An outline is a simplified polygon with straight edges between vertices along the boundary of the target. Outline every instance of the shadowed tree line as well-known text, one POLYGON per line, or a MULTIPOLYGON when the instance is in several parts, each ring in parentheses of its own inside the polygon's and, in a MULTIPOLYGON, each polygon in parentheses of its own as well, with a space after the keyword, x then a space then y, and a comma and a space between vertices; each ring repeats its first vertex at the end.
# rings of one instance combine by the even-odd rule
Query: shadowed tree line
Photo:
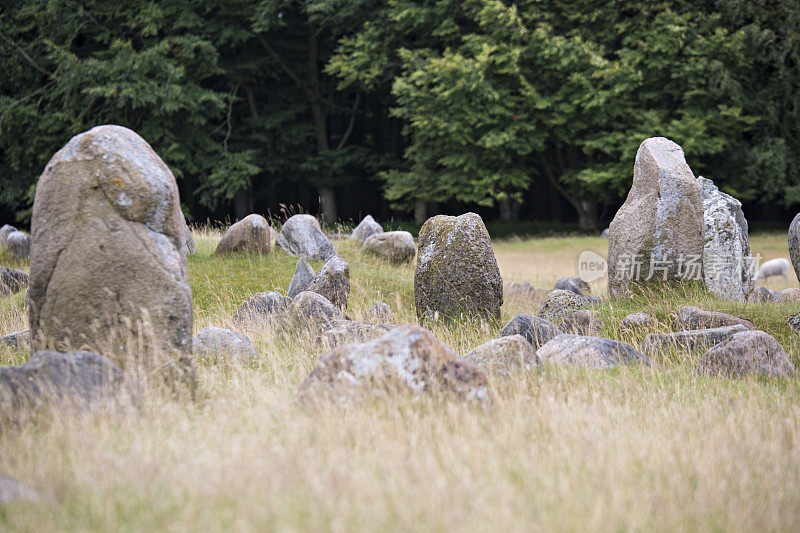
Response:
POLYGON ((239 218, 251 212, 278 211, 283 204, 298 204, 333 221, 371 212, 380 218, 422 219, 441 210, 472 209, 492 219, 575 220, 585 230, 607 223, 629 188, 635 151, 643 138, 662 134, 681 144, 694 171, 712 179, 759 216, 775 217, 800 204, 800 5, 794 0, 615 1, 563 0, 320 1, 248 0, 98 1, 2 0, 0 11, 0 211, 24 224, 29 216, 35 183, 49 157, 72 136, 101 123, 129 126, 148 140, 176 174, 189 218, 239 218))

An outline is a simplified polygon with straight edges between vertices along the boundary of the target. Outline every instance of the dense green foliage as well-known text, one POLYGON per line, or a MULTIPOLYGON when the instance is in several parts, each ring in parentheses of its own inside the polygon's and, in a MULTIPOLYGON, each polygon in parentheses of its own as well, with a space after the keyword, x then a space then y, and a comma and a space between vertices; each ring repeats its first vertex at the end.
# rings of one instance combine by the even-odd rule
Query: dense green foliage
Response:
MULTIPOLYGON (((31 0, 0 11, 0 207, 24 220, 35 181, 48 158, 73 135, 104 122, 129 126, 144 136, 175 171, 189 215, 223 217, 232 210, 238 216, 279 204, 281 194, 311 210, 317 206, 311 195, 293 192, 314 188, 321 212, 330 220, 338 218, 337 203, 348 202, 347 216, 376 209, 377 186, 394 209, 424 216, 426 204, 456 202, 477 208, 500 205, 503 216, 512 217, 519 202, 550 193, 549 202, 567 201, 584 229, 593 228, 627 193, 635 151, 644 137, 666 135, 682 145, 691 166, 743 200, 793 206, 800 201, 800 5, 790 0, 725 0, 636 2, 453 0, 407 1, 338 0, 316 1, 268 0, 139 2, 31 0)), ((528 209, 529 218, 544 218, 528 209)))

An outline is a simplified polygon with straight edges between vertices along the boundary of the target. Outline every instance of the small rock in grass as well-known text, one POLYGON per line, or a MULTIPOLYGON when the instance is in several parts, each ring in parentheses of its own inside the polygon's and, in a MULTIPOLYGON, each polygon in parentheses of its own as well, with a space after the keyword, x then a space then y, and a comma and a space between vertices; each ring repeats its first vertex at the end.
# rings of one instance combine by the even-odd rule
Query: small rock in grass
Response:
POLYGON ((233 316, 234 322, 239 323, 258 320, 267 321, 274 317, 280 317, 285 314, 291 301, 278 292, 272 291, 268 291, 255 294, 243 302, 233 316))
POLYGON ((361 246, 371 235, 383 233, 383 229, 380 224, 377 223, 371 215, 366 215, 354 230, 350 238, 357 241, 361 246))
POLYGON ((775 338, 765 332, 756 330, 738 332, 727 341, 710 348, 702 357, 697 370, 700 375, 713 375, 729 377, 742 377, 748 375, 757 375, 774 378, 789 378, 795 376, 795 368, 784 349, 775 338))
POLYGON ((548 342, 536 352, 541 364, 552 363, 563 365, 578 366, 594 369, 612 369, 621 364, 630 365, 639 364, 650 365, 652 361, 648 356, 644 355, 628 344, 615 340, 597 337, 568 334, 562 334, 548 342))
POLYGON ((517 334, 497 338, 481 345, 464 355, 464 359, 468 360, 487 373, 502 376, 521 370, 529 370, 537 367, 539 363, 535 348, 522 336, 517 334))
POLYGON ((228 359, 240 361, 249 361, 257 358, 258 354, 255 347, 248 337, 238 332, 228 329, 216 327, 205 327, 193 340, 193 348, 196 357, 206 360, 228 359))
POLYGON ((778 297, 778 293, 775 291, 768 288, 761 286, 757 286, 747 297, 747 301, 752 302, 762 303, 775 301, 778 297))
POLYGON ((734 325, 741 325, 748 329, 756 329, 753 323, 748 320, 732 315, 716 311, 707 311, 694 306, 685 306, 680 309, 676 315, 676 322, 681 329, 690 330, 710 328, 716 328, 734 325))
POLYGON ((384 324, 394 324, 396 320, 395 316, 389 305, 382 301, 378 301, 366 311, 364 318, 370 322, 384 324))
POLYGON ((564 320, 577 311, 591 308, 592 303, 585 298, 571 291, 556 289, 549 293, 542 304, 538 316, 548 320, 559 326, 564 322, 564 320))
POLYGON ((620 324, 621 329, 626 331, 641 330, 657 327, 658 323, 657 318, 653 315, 646 313, 632 313, 623 318, 620 324))
POLYGON ((563 333, 558 327, 548 320, 528 314, 519 314, 512 318, 502 329, 499 334, 499 337, 511 336, 517 334, 521 335, 536 349, 557 336, 563 333))
POLYGON ((603 324, 595 311, 589 310, 580 310, 573 313, 566 318, 562 324, 562 328, 565 332, 583 335, 599 336, 603 330, 603 324))
POLYGON ((745 331, 746 327, 740 324, 730 326, 693 330, 687 330, 671 333, 651 333, 646 336, 640 349, 643 353, 653 356, 667 350, 673 349, 683 352, 689 352, 705 350, 714 345, 729 339, 738 332, 745 331))

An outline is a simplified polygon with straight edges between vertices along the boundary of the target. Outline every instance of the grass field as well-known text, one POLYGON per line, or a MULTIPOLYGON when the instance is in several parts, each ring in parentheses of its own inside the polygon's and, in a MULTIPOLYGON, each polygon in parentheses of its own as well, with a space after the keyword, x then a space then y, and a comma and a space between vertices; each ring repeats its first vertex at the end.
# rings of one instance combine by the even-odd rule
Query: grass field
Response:
MULTIPOLYGON (((243 331, 256 343, 261 358, 254 365, 199 364, 200 393, 193 403, 153 390, 138 412, 108 416, 56 416, 21 425, 0 425, 0 470, 34 487, 42 496, 40 503, 0 506, 0 529, 33 531, 84 530, 369 530, 476 530, 480 531, 559 530, 794 530, 800 522, 800 387, 797 382, 711 379, 694 375, 697 356, 664 358, 655 369, 627 368, 604 372, 548 367, 491 381, 497 399, 488 407, 424 398, 398 398, 345 408, 323 407, 311 412, 293 399, 299 383, 313 367, 319 351, 304 335, 280 336, 268 329, 243 331)), ((219 233, 197 231, 197 254, 188 259, 195 306, 195 333, 207 325, 233 327, 229 316, 250 293, 287 287, 296 261, 281 251, 268 256, 212 256, 219 233)), ((631 301, 601 305, 607 336, 638 344, 644 332, 621 334, 618 323, 629 311, 653 312, 668 330, 671 312, 690 304, 732 312, 749 319, 783 343, 796 365, 800 362, 800 338, 784 322, 799 304, 738 304, 717 301, 697 288, 654 291, 631 301)), ((526 282, 550 288, 560 275, 575 275, 579 252, 590 249, 605 255, 607 240, 584 237, 556 237, 530 240, 509 239, 494 244, 504 282, 526 282)), ((396 267, 364 255, 349 241, 334 243, 351 268, 350 316, 357 319, 377 300, 387 301, 401 322, 413 322, 413 265, 396 267)), ((434 333, 461 354, 496 335, 498 324, 436 325, 434 333)), ((21 294, 0 300, 0 333, 27 327, 21 294)), ((788 255, 785 234, 757 234, 751 238, 752 250, 767 259, 788 255)), ((520 312, 537 312, 534 305, 511 299, 503 308, 503 321, 520 312)), ((0 364, 21 363, 28 355, 0 347, 0 364)), ((766 283, 774 290, 798 284, 793 277, 766 283)), ((600 280, 592 285, 597 295, 606 291, 600 280)))

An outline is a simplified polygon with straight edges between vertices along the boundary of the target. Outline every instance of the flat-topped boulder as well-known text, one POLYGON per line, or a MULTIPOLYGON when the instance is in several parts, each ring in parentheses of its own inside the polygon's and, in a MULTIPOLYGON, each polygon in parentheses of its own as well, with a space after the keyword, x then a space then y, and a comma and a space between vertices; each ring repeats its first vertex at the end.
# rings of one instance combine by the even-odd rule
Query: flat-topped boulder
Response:
POLYGON ((535 348, 522 336, 517 334, 494 339, 477 347, 464 355, 464 359, 469 361, 488 374, 503 376, 522 370, 530 370, 536 368, 539 364, 535 348))
POLYGON ((469 317, 499 318, 503 299, 502 281, 493 250, 491 240, 481 217, 473 213, 467 213, 458 217, 441 215, 428 219, 419 233, 419 251, 414 281, 415 305, 419 318, 452 317, 469 317))
POLYGON ((585 367, 592 369, 611 369, 621 365, 649 365, 653 362, 648 356, 641 353, 628 344, 615 340, 591 336, 586 336, 570 334, 563 334, 556 337, 537 350, 537 356, 542 364, 554 364, 585 367))
POLYGON ((177 185, 171 171, 145 140, 127 128, 111 125, 97 127, 74 137, 50 160, 38 182, 32 213, 32 251, 30 260, 29 319, 34 349, 51 346, 61 349, 82 348, 101 353, 123 368, 131 350, 137 350, 139 362, 156 359, 166 375, 176 373, 189 381, 194 382, 194 364, 192 354, 192 295, 188 279, 184 225, 177 185))
POLYGON ((676 313, 676 323, 682 329, 687 330, 691 330, 713 328, 736 325, 741 325, 748 329, 756 329, 753 323, 746 319, 717 311, 707 311, 694 306, 684 306, 676 313))
POLYGON ((729 339, 738 332, 745 331, 746 327, 740 324, 713 328, 680 331, 671 333, 653 333, 646 336, 641 347, 642 352, 651 356, 657 355, 669 350, 675 350, 681 352, 703 351, 714 345, 729 339))
POLYGON ((610 226, 608 263, 609 291, 612 297, 626 296, 631 284, 668 280, 703 279, 702 260, 705 238, 705 229, 702 190, 686 161, 681 146, 664 137, 653 137, 642 142, 636 156, 632 186, 623 205, 616 214, 610 226))
POLYGON ((277 246, 291 255, 302 257, 307 260, 319 260, 326 261, 336 253, 333 245, 323 232, 316 218, 306 214, 299 214, 291 217, 284 223, 277 237, 277 246))

